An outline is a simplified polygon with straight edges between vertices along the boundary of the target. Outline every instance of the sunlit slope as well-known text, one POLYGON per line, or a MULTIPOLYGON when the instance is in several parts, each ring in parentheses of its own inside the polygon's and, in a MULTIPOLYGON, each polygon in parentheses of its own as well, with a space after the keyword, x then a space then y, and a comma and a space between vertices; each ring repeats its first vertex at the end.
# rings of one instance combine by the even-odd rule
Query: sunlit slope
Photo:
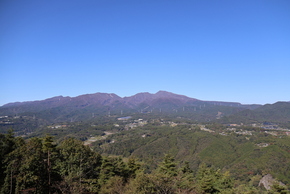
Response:
POLYGON ((212 133, 201 131, 196 128, 192 127, 186 126, 166 127, 159 127, 149 126, 146 128, 133 130, 115 134, 102 142, 96 142, 94 145, 96 150, 104 154, 117 155, 121 155, 126 157, 135 156, 145 161, 149 168, 155 167, 157 162, 167 153, 171 154, 178 160, 183 162, 188 161, 194 170, 202 161, 220 168, 230 170, 237 178, 244 179, 250 175, 270 173, 278 177, 285 182, 290 182, 290 176, 289 172, 290 162, 290 138, 285 136, 279 138, 272 136, 267 136, 258 133, 252 136, 244 136, 234 135, 224 136, 217 133, 212 133), (262 143, 266 143, 266 147, 258 146, 262 143))

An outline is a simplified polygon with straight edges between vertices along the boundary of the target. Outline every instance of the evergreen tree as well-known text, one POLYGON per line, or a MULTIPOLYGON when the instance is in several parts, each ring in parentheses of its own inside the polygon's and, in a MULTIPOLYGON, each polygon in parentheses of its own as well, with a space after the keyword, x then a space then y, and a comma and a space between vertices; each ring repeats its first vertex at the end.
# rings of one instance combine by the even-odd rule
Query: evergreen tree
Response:
POLYGON ((166 154, 163 159, 163 160, 158 166, 157 171, 161 173, 163 173, 170 176, 171 178, 171 176, 175 176, 177 175, 177 171, 176 164, 173 157, 171 155, 167 154, 166 154))
POLYGON ((260 189, 260 191, 255 188, 254 187, 243 184, 239 184, 239 185, 232 189, 232 190, 231 194, 263 194, 266 192, 261 191, 260 189))
POLYGON ((83 142, 72 138, 68 138, 62 142, 58 147, 60 154, 58 161, 56 166, 63 181, 58 184, 58 188, 64 192, 79 193, 87 191, 94 190, 96 186, 97 188, 96 181, 90 181, 97 178, 98 180, 100 170, 101 162, 101 156, 93 151, 87 146, 83 145, 83 142))
POLYGON ((184 191, 190 192, 194 190, 195 189, 194 184, 194 177, 192 169, 189 166, 189 162, 185 162, 185 164, 177 171, 179 172, 177 178, 178 179, 177 184, 178 189, 184 191))
POLYGON ((106 183, 109 179, 115 176, 123 177, 125 182, 129 176, 129 170, 125 163, 124 163, 122 158, 120 157, 114 158, 116 157, 104 157, 103 160, 101 168, 100 175, 99 183, 102 185, 106 183))
POLYGON ((278 183, 274 183, 276 184, 273 184, 269 192, 267 193, 270 194, 290 194, 290 192, 287 188, 287 187, 282 185, 278 183))
POLYGON ((42 143, 41 139, 37 138, 32 138, 26 143, 16 149, 8 155, 5 161, 7 162, 7 167, 5 173, 6 174, 5 183, 2 190, 4 193, 9 191, 9 193, 15 192, 16 193, 31 191, 35 193, 47 193, 48 188, 47 179, 47 173, 42 150, 42 143))
POLYGON ((131 178, 135 178, 137 173, 141 170, 141 165, 135 158, 131 157, 131 159, 130 157, 126 165, 127 167, 126 177, 125 177, 126 179, 131 178))
POLYGON ((14 135, 12 130, 9 130, 7 134, 0 134, 0 188, 2 188, 3 183, 4 185, 4 181, 5 173, 4 175, 5 168, 5 164, 4 162, 6 155, 13 151, 15 148, 15 140, 14 135))
POLYGON ((125 189, 124 178, 116 175, 116 176, 111 177, 107 182, 103 184, 101 188, 99 193, 104 194, 121 194, 125 193, 125 189))
POLYGON ((54 170, 56 159, 59 156, 57 152, 56 146, 53 142, 52 136, 46 135, 43 139, 42 148, 43 150, 46 163, 47 175, 48 175, 47 179, 48 183, 48 193, 51 193, 51 189, 52 183, 53 181, 57 181, 61 178, 59 178, 57 172, 54 170))
POLYGON ((106 183, 111 177, 115 176, 115 166, 114 166, 112 161, 111 159, 107 157, 103 157, 102 164, 101 168, 99 181, 100 185, 102 185, 106 183))
POLYGON ((189 166, 189 162, 187 161, 186 160, 184 166, 181 167, 180 170, 183 174, 189 174, 193 173, 193 171, 189 166))
POLYGON ((3 139, 4 145, 1 149, 2 149, 1 152, 4 153, 2 158, 1 160, 1 164, 3 176, 2 175, 1 179, 3 182, 1 188, 1 193, 13 193, 15 192, 16 182, 16 175, 19 174, 19 168, 21 164, 22 156, 23 153, 21 152, 20 147, 24 146, 25 142, 22 138, 15 138, 10 134, 12 133, 8 133, 5 138, 7 137, 7 139, 3 139))
POLYGON ((228 172, 225 172, 223 175, 218 168, 218 171, 211 167, 207 167, 206 164, 202 163, 199 168, 196 179, 197 179, 197 187, 200 193, 210 194, 230 192, 233 186, 233 181, 228 172))

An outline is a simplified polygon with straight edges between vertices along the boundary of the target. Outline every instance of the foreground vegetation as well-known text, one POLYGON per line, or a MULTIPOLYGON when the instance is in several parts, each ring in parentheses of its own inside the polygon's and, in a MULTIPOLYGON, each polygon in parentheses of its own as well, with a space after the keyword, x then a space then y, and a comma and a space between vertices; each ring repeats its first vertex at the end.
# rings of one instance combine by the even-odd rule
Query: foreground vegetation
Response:
POLYGON ((26 141, 19 137, 14 137, 12 132, 5 134, 0 134, 1 164, 0 179, 1 193, 109 193, 168 193, 191 193, 195 194, 200 193, 262 193, 289 193, 286 187, 278 184, 274 184, 271 190, 267 191, 258 186, 258 180, 256 175, 249 174, 248 181, 242 182, 232 176, 229 172, 201 163, 196 169, 192 169, 188 162, 178 162, 169 154, 163 155, 163 159, 158 163, 157 167, 149 171, 146 164, 139 161, 135 158, 104 156, 92 151, 89 146, 85 146, 82 141, 71 138, 65 139, 58 144, 54 142, 51 136, 46 136, 42 138, 32 138, 26 141))

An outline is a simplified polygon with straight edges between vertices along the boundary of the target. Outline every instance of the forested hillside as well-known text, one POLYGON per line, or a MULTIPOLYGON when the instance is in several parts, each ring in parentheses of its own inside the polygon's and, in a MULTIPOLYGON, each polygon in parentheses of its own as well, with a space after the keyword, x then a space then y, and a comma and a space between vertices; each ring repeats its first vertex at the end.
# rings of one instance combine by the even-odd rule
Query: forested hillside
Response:
POLYGON ((242 182, 234 178, 227 170, 209 166, 202 162, 197 168, 192 169, 188 162, 180 162, 170 155, 166 154, 156 167, 149 172, 145 171, 147 164, 133 157, 126 158, 122 157, 103 156, 91 150, 88 146, 84 146, 82 141, 71 138, 66 139, 57 145, 49 135, 42 138, 32 138, 25 142, 22 138, 12 136, 14 135, 10 132, 5 135, 0 134, 1 164, 0 179, 1 193, 109 193, 177 193, 231 193, 235 194, 250 193, 272 193, 289 193, 286 187, 275 183, 269 191, 263 190, 263 188, 258 186, 258 176, 253 174, 248 174, 248 179, 242 182))
POLYGON ((267 104, 256 109, 252 110, 244 110, 240 112, 236 113, 232 115, 229 115, 220 120, 222 121, 220 122, 227 123, 248 123, 267 122, 282 123, 285 125, 289 125, 290 123, 290 103, 288 102, 276 102, 278 103, 271 104, 267 104))
POLYGON ((175 157, 178 161, 189 161, 189 166, 193 169, 197 169, 202 162, 222 169, 229 170, 235 178, 243 181, 247 181, 249 175, 256 175, 271 174, 288 184, 290 183, 290 138, 284 135, 279 137, 265 133, 258 128, 246 128, 239 132, 227 131, 230 133, 225 134, 226 128, 221 125, 208 125, 201 130, 199 125, 180 124, 176 126, 164 126, 163 125, 149 125, 132 130, 114 134, 101 141, 98 141, 92 144, 98 152, 110 155, 120 155, 125 157, 129 157, 133 156, 142 159, 148 165, 149 169, 154 169, 163 156, 163 153, 168 153, 175 157))

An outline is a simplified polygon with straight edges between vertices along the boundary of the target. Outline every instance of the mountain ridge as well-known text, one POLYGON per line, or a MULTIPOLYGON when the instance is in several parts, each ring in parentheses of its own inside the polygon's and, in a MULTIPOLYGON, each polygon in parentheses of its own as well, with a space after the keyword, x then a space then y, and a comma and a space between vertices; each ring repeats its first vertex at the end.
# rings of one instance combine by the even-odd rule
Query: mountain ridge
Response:
POLYGON ((91 94, 85 94, 74 97, 65 96, 56 96, 42 100, 10 103, 4 105, 0 107, 0 116, 28 116, 43 119, 49 122, 84 121, 92 119, 92 114, 99 117, 108 116, 121 117, 125 115, 131 115, 149 113, 156 116, 160 115, 173 117, 174 118, 178 117, 200 122, 206 122, 218 119, 224 123, 242 123, 249 121, 260 120, 258 121, 271 120, 276 119, 287 123, 289 115, 288 110, 288 104, 279 106, 279 103, 273 106, 269 105, 258 105, 256 104, 244 105, 238 102, 206 101, 190 97, 161 90, 155 93, 143 92, 127 97, 121 97, 114 93, 103 93, 99 92, 91 94), (271 111, 276 114, 271 116, 271 111))
POLYGON ((133 100, 133 104, 137 104, 146 101, 148 101, 148 98, 152 100, 152 99, 161 98, 169 98, 182 99, 182 101, 196 101, 205 102, 216 103, 220 103, 220 105, 228 104, 228 103, 237 105, 255 105, 260 106, 260 104, 242 104, 238 102, 216 101, 207 101, 201 100, 183 95, 177 94, 161 90, 157 92, 156 93, 142 92, 126 97, 121 97, 114 93, 104 93, 100 92, 89 94, 84 94, 76 96, 77 97, 63 96, 61 95, 48 98, 41 100, 37 100, 18 102, 11 102, 0 106, 0 108, 5 107, 17 106, 21 105, 25 105, 33 103, 44 102, 54 102, 62 100, 70 101, 74 100, 78 100, 93 99, 90 97, 99 97, 103 98, 105 96, 109 96, 116 99, 121 100, 121 99, 128 103, 129 100, 130 104, 133 100), (142 97, 143 95, 143 101, 142 99, 141 101, 142 97), (137 102, 134 102, 134 98, 135 100, 137 102))

